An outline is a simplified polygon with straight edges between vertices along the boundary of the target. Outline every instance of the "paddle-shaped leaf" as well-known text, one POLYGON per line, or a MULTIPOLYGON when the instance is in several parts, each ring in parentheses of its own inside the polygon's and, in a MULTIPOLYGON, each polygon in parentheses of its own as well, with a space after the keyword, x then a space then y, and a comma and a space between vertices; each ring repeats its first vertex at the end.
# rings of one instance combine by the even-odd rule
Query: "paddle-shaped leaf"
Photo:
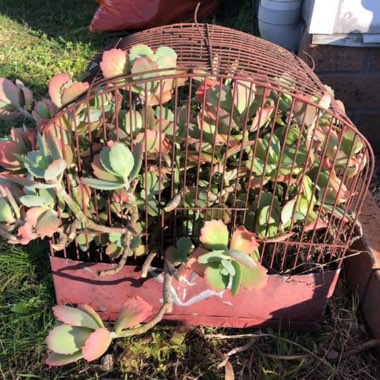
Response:
POLYGON ((130 69, 130 65, 127 52, 120 49, 110 49, 112 50, 105 51, 102 56, 102 60, 100 63, 100 67, 102 71, 104 78, 109 78, 129 73, 130 69))
POLYGON ((45 362, 47 365, 52 366, 61 366, 69 364, 77 361, 84 357, 81 351, 76 352, 76 353, 68 355, 60 354, 53 352, 49 354, 45 362))
POLYGON ((228 231, 227 227, 222 220, 212 220, 210 221, 206 221, 201 231, 200 240, 205 247, 214 250, 228 250, 228 231))
POLYGON ((63 86, 70 82, 71 82, 71 80, 70 76, 66 74, 60 73, 61 74, 57 74, 50 80, 49 85, 49 95, 53 103, 58 107, 62 106, 61 96, 62 94, 63 86))
POLYGON ((117 322, 115 328, 117 332, 125 329, 133 327, 139 324, 145 320, 152 312, 152 305, 146 302, 145 300, 138 296, 126 300, 122 308, 117 322))
POLYGON ((73 307, 61 305, 53 306, 53 313, 57 320, 67 325, 90 328, 96 330, 99 326, 98 321, 93 318, 93 316, 82 310, 73 307))
POLYGON ((46 340, 47 345, 49 349, 56 353, 61 354, 73 354, 80 350, 85 344, 92 331, 94 330, 82 327, 77 327, 66 325, 60 325, 51 330, 46 340))
POLYGON ((219 292, 224 290, 227 288, 229 280, 229 276, 228 275, 224 275, 220 272, 222 268, 217 264, 213 264, 209 266, 207 266, 207 267, 204 274, 207 285, 212 289, 219 292))
POLYGON ((253 269, 243 265, 240 265, 241 275, 241 286, 248 290, 258 290, 266 287, 267 285, 268 277, 267 273, 267 269, 261 265, 262 264, 257 263, 257 267, 253 269))
POLYGON ((8 204, 5 199, 1 198, 0 199, 0 222, 3 223, 11 223, 15 220, 10 206, 8 204))
POLYGON ((257 242, 255 234, 252 232, 247 230, 244 226, 239 226, 233 233, 231 237, 230 244, 230 249, 231 249, 243 252, 247 254, 251 254, 256 251, 259 247, 259 243, 257 242))
POLYGON ((111 333, 107 329, 103 328, 98 328, 88 337, 82 350, 83 356, 87 361, 92 361, 97 359, 103 355, 107 350, 112 340, 111 333))
POLYGON ((109 162, 112 168, 113 172, 120 176, 126 181, 134 166, 134 157, 131 152, 124 144, 115 142, 111 147, 109 153, 109 162))

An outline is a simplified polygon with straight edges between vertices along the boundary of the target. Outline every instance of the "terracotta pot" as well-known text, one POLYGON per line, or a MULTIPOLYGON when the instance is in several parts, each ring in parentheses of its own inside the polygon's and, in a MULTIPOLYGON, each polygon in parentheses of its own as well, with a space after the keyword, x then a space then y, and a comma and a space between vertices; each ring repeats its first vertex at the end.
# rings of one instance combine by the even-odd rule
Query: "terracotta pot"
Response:
MULTIPOLYGON (((290 276, 270 275, 266 288, 254 291, 240 290, 236 297, 232 297, 230 291, 218 292, 208 289, 203 279, 194 273, 189 273, 185 280, 179 281, 173 279, 172 294, 174 305, 173 312, 164 319, 185 322, 192 325, 202 324, 207 326, 244 327, 252 326, 257 327, 281 327, 297 330, 317 330, 323 320, 325 307, 334 290, 339 274, 339 269, 322 273, 290 276)), ((103 264, 88 263, 55 257, 51 257, 51 264, 57 300, 57 304, 73 304, 88 303, 105 318, 115 319, 126 298, 138 295, 153 305, 155 313, 161 307, 163 275, 158 271, 153 271, 147 279, 140 279, 140 269, 132 266, 126 266, 116 275, 109 277, 99 277, 97 271, 112 267, 112 264, 103 264)))

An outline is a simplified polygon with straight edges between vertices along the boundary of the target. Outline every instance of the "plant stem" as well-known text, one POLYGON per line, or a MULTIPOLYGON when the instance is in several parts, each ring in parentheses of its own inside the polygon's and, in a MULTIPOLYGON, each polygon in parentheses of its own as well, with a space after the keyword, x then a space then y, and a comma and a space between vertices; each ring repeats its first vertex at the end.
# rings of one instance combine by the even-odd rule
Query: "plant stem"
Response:
POLYGON ((33 116, 27 111, 23 108, 18 106, 17 111, 21 114, 26 118, 34 122, 35 124, 36 122, 33 116))
POLYGON ((149 322, 142 326, 124 331, 114 333, 113 338, 129 337, 146 333, 148 331, 161 321, 163 317, 166 313, 170 313, 172 310, 171 285, 171 280, 172 278, 170 274, 165 271, 164 273, 163 296, 163 300, 164 302, 156 316, 149 322))
POLYGON ((63 200, 77 219, 89 229, 95 231, 93 232, 106 233, 104 234, 115 233, 113 232, 124 234, 125 232, 125 228, 119 227, 110 227, 102 225, 97 224, 87 217, 83 212, 80 206, 73 200, 60 183, 56 183, 56 188, 57 196, 63 200))

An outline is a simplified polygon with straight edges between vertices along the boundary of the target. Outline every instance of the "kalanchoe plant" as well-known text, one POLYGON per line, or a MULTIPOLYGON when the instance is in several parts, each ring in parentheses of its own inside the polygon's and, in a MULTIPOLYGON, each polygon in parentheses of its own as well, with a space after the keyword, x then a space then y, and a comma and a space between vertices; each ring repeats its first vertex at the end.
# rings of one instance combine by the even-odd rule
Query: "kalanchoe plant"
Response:
POLYGON ((128 260, 146 256, 141 277, 146 277, 153 258, 158 252, 164 259, 164 304, 157 316, 144 326, 134 327, 150 316, 151 310, 144 300, 132 299, 124 306, 114 332, 108 331, 96 313, 86 304, 75 308, 61 306, 55 307, 55 315, 62 324, 52 331, 47 342, 53 352, 48 359, 49 365, 60 365, 84 358, 90 362, 102 355, 114 338, 142 333, 159 321, 171 309, 170 280, 173 275, 181 281, 191 271, 204 278, 207 285, 215 292, 231 291, 234 296, 242 289, 253 290, 265 287, 272 264, 267 262, 261 246, 290 239, 301 242, 321 229, 329 236, 332 219, 349 229, 355 217, 348 207, 354 195, 346 181, 356 182, 366 165, 365 146, 353 128, 342 127, 329 110, 333 95, 328 88, 322 97, 298 94, 292 97, 296 85, 286 76, 266 81, 263 76, 258 83, 248 79, 233 64, 226 76, 214 77, 200 70, 184 71, 177 67, 177 54, 172 48, 162 46, 155 51, 139 43, 128 51, 112 49, 103 53, 99 66, 104 78, 95 85, 72 80, 67 74, 56 74, 49 83, 49 98, 33 102, 32 92, 21 82, 0 78, 0 119, 24 118, 23 127, 13 128, 0 142, 0 235, 13 244, 26 244, 36 239, 51 238, 54 251, 69 249, 75 240, 77 249, 84 252, 97 248, 117 264, 113 269, 100 272, 104 277, 119 272, 128 260), (169 239, 163 246, 158 236, 168 232, 162 226, 175 226, 169 239))

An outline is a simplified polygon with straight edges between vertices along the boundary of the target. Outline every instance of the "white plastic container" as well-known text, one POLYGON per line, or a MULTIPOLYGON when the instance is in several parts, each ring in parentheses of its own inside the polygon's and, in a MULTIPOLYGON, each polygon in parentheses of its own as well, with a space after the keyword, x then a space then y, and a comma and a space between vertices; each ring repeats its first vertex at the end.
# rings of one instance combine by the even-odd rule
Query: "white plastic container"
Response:
POLYGON ((277 44, 291 51, 296 51, 298 48, 302 30, 301 19, 302 0, 261 0, 259 5, 258 20, 260 34, 262 38, 277 44))
POLYGON ((301 13, 301 7, 302 3, 298 0, 294 1, 287 1, 261 0, 259 8, 258 18, 262 21, 273 24, 284 25, 288 25, 297 23, 299 21, 301 13))

